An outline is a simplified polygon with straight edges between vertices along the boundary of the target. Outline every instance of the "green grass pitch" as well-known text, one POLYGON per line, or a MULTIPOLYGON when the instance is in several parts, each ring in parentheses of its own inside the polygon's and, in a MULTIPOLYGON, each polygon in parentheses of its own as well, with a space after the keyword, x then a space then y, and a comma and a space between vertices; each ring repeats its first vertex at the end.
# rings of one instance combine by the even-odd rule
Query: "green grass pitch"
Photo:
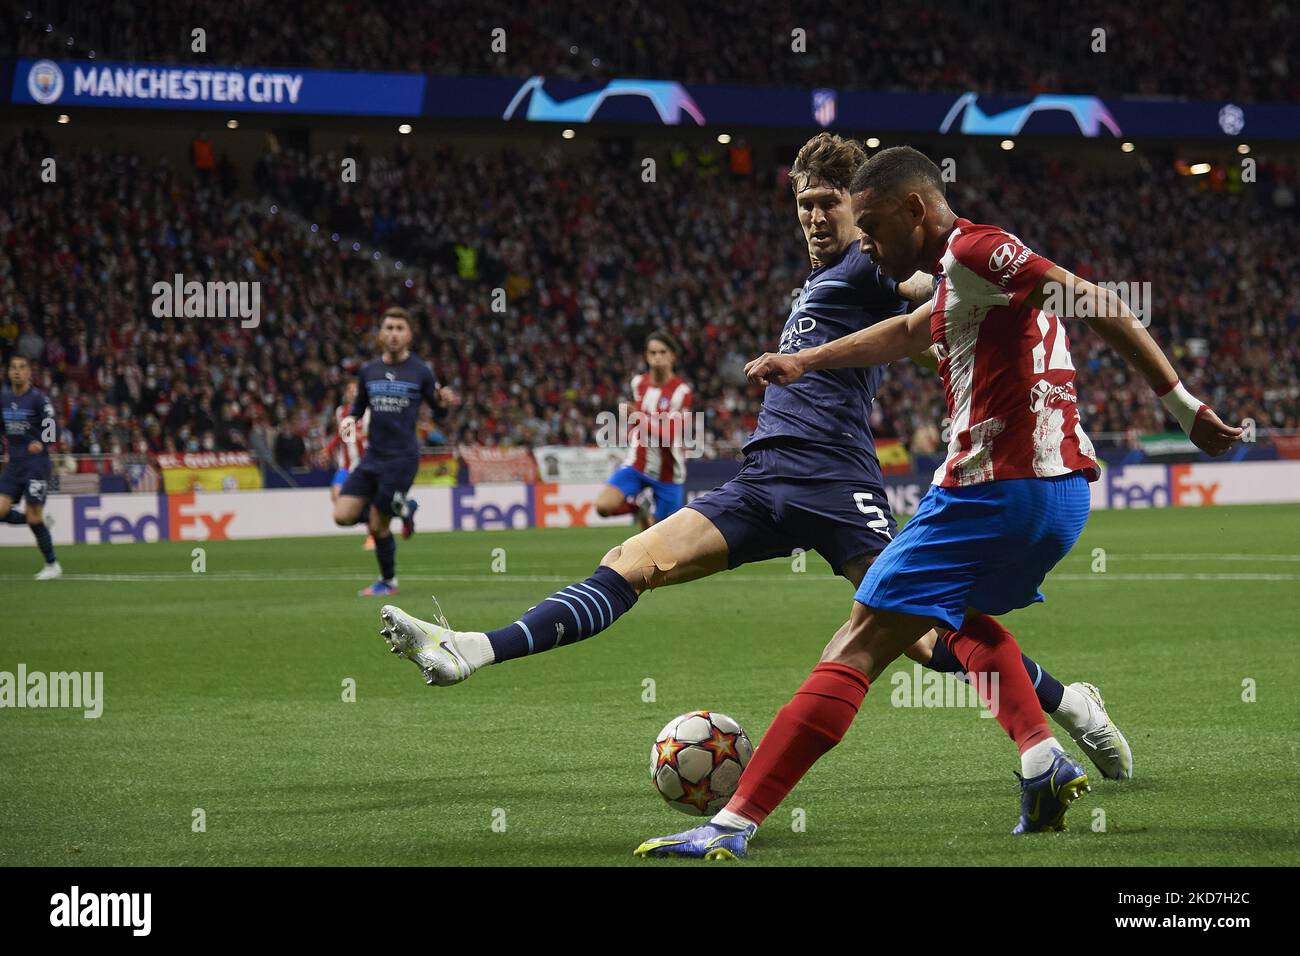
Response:
MULTIPOLYGON (((689 709, 712 708, 736 717, 756 741, 849 611, 852 589, 812 555, 803 574, 782 559, 650 594, 612 630, 573 647, 482 671, 464 686, 426 689, 415 668, 388 653, 378 634, 378 602, 353 596, 375 576, 359 537, 211 543, 204 573, 191 572, 191 544, 62 547, 63 582, 32 582, 40 560, 32 547, 0 549, 0 670, 103 671, 105 708, 97 721, 70 710, 0 709, 0 865, 438 864, 665 865, 630 856, 640 839, 691 825, 657 796, 648 778, 649 745, 666 720, 689 709), (205 832, 192 828, 196 807, 205 811, 205 832), (342 700, 348 678, 355 681, 356 702, 342 700)), ((1011 838, 1017 807, 1014 749, 995 723, 971 710, 890 707, 890 685, 876 685, 845 742, 820 762, 761 831, 747 865, 928 864, 1223 865, 1300 863, 1300 657, 1300 506, 1241 506, 1095 513, 1079 543, 1044 586, 1049 602, 1005 618, 1027 651, 1063 680, 1096 682, 1135 750, 1136 780, 1121 784, 1103 780, 1071 811, 1067 833, 1011 838), (1094 548, 1105 551, 1105 573, 1093 573, 1094 548), (1242 700, 1246 679, 1255 681, 1255 702, 1242 700)), ((454 626, 498 627, 567 582, 584 577, 624 533, 617 529, 419 535, 399 545, 400 605, 423 615, 435 590, 454 626), (490 572, 495 548, 505 550, 506 573, 490 572)))

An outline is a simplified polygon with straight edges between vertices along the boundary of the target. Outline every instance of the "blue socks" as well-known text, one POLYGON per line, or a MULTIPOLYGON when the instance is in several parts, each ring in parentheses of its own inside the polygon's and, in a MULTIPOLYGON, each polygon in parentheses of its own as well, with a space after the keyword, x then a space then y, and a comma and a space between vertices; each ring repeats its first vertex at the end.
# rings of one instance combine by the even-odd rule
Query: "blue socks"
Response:
MULTIPOLYGON (((1023 664, 1032 682, 1042 709, 1045 713, 1053 714, 1060 706, 1064 689, 1062 684, 1039 664, 1022 653, 1023 664)), ((931 658, 926 667, 939 672, 958 674, 963 672, 962 666, 943 640, 937 640, 931 658)))
POLYGON ((3 522, 9 524, 20 525, 26 523, 26 517, 24 512, 11 508, 4 517, 3 522))
POLYGON ((521 657, 585 639, 611 626, 615 620, 635 604, 638 595, 619 573, 606 566, 599 566, 586 581, 568 586, 527 611, 519 620, 505 627, 486 633, 497 663, 521 657))
POLYGON ((386 582, 391 581, 395 576, 395 562, 396 542, 394 537, 391 533, 383 537, 375 536, 375 553, 379 566, 381 579, 386 582))

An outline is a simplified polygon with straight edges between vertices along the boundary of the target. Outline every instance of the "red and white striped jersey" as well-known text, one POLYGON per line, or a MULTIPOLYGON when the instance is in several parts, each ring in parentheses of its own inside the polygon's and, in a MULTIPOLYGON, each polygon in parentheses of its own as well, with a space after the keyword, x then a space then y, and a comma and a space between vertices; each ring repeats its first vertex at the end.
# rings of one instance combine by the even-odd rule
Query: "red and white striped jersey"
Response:
POLYGON ((345 469, 350 471, 356 467, 364 454, 367 440, 370 411, 368 407, 352 430, 350 438, 344 436, 342 423, 351 413, 350 405, 337 406, 335 413, 336 425, 336 433, 334 443, 337 468, 345 469))
POLYGON ((631 381, 632 404, 641 414, 640 422, 629 414, 629 453, 624 462, 656 481, 683 484, 686 476, 682 422, 692 407, 693 394, 689 385, 676 374, 662 385, 655 385, 651 375, 644 373, 633 377, 631 381))
POLYGON ((939 347, 951 433, 947 460, 935 473, 933 482, 948 488, 997 480, 1057 476, 1081 470, 1090 481, 1099 477, 1093 446, 1079 423, 1074 369, 1064 325, 1058 316, 1027 305, 1026 299, 1054 263, 1032 252, 1020 239, 995 226, 975 224, 959 217, 935 272, 940 276, 931 318, 931 338, 939 347))

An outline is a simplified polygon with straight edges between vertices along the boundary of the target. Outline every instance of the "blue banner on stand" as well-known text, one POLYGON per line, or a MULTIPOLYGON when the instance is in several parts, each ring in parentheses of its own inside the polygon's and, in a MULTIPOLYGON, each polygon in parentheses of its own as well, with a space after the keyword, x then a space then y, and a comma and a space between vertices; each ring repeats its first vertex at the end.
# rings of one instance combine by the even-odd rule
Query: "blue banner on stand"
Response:
POLYGON ((1001 137, 1055 136, 1112 139, 1163 137, 1300 140, 1300 105, 1098 97, 1047 93, 1021 96, 984 96, 972 92, 914 94, 827 88, 814 89, 692 85, 672 81, 621 78, 595 82, 529 78, 472 77, 263 68, 256 69, 20 59, 12 62, 12 103, 23 104, 416 117, 580 124, 603 122, 733 129, 749 127, 970 135, 1001 137))
POLYGON ((18 59, 13 74, 12 103, 19 104, 136 108, 349 115, 417 116, 421 113, 426 80, 423 75, 268 68, 258 69, 115 63, 110 62, 18 59))

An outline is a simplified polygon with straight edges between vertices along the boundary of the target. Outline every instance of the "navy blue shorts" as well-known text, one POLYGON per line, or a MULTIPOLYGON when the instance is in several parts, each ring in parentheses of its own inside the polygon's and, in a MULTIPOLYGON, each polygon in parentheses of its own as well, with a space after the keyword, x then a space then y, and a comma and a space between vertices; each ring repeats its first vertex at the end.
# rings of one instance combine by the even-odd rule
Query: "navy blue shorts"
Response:
POLYGON ((1088 481, 1078 472, 1059 477, 1002 480, 951 488, 932 486, 908 524, 870 569, 856 593, 856 600, 869 607, 940 620, 959 630, 968 607, 995 616, 1044 600, 1039 588, 1048 572, 1070 551, 1087 521, 1090 502, 1088 481))
POLYGON ((16 462, 12 461, 0 474, 0 495, 9 497, 14 504, 25 498, 29 504, 44 505, 47 499, 50 470, 49 460, 24 460, 16 462))
MULTIPOLYGON (((790 477, 790 456, 797 456, 808 475, 817 474, 816 450, 768 447, 750 451, 737 477, 689 502, 687 506, 705 515, 719 530, 728 544, 728 567, 790 555, 796 549, 817 551, 839 575, 848 563, 879 554, 889 543, 897 529, 882 485, 864 471, 861 479, 790 477)), ((826 472, 844 471, 840 461, 826 472)))
POLYGON ((394 500, 397 495, 405 497, 418 472, 420 459, 377 460, 365 455, 357 466, 349 473, 340 490, 340 496, 354 496, 369 500, 381 513, 390 517, 399 512, 401 499, 394 500))

